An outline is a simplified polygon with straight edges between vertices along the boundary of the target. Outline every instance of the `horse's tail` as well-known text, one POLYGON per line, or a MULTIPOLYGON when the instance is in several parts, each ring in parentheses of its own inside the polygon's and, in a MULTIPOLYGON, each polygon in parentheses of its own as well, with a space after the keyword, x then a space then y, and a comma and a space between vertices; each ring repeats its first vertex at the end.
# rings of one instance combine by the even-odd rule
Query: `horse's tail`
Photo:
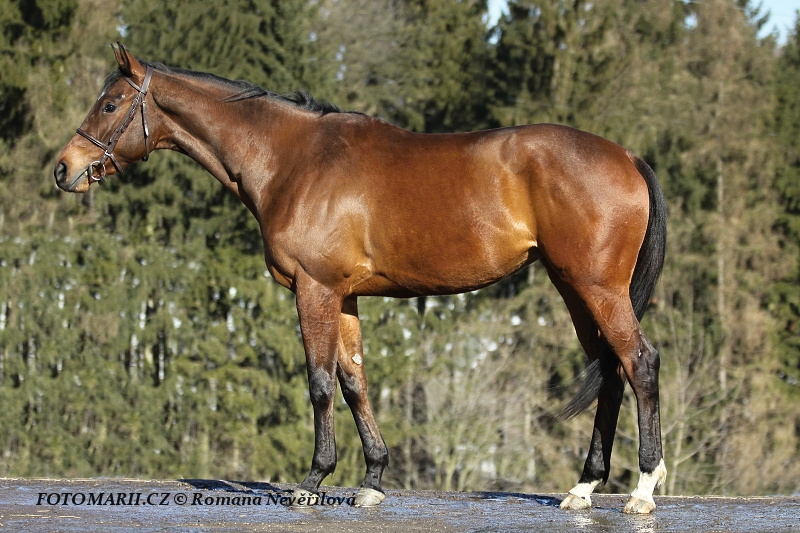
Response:
POLYGON ((653 291, 662 271, 665 256, 667 229, 667 207, 665 197, 654 172, 646 162, 639 158, 634 156, 634 163, 647 184, 649 193, 649 218, 644 240, 639 252, 629 291, 636 319, 641 320, 648 306, 653 291))
MULTIPOLYGON (((648 164, 638 157, 632 156, 632 160, 648 186, 649 198, 649 216, 645 236, 640 249, 632 277, 629 293, 635 315, 640 321, 648 306, 653 291, 662 271, 665 256, 667 225, 667 207, 665 197, 655 174, 648 164)), ((576 395, 567 403, 558 415, 558 419, 567 420, 583 412, 595 401, 608 374, 617 371, 618 362, 608 345, 598 351, 598 356, 586 369, 582 375, 582 384, 576 395)))

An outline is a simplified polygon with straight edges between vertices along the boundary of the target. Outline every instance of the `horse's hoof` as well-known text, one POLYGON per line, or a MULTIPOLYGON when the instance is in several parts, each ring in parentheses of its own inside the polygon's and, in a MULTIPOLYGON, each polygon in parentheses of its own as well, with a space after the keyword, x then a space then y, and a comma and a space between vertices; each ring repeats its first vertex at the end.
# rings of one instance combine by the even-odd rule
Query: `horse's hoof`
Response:
POLYGON ((293 491, 293 497, 291 501, 291 506, 297 508, 303 508, 313 506, 319 503, 319 495, 301 488, 293 491))
POLYGON ((571 493, 568 493, 565 499, 560 503, 560 508, 566 510, 583 510, 591 508, 591 501, 590 497, 583 497, 577 496, 571 493))
POLYGON ((629 514, 650 514, 657 508, 653 500, 646 500, 633 496, 632 496, 625 505, 623 512, 629 514))
POLYGON ((354 503, 354 507, 371 507, 376 506, 383 502, 385 498, 385 494, 382 492, 374 489, 363 487, 357 493, 354 503))

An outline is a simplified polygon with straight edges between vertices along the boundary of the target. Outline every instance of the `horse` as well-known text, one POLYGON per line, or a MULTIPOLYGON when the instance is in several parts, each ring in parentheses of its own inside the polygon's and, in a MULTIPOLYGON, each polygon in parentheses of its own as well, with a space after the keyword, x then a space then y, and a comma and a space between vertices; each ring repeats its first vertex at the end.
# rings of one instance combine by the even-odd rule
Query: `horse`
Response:
POLYGON ((560 504, 563 509, 589 509, 594 488, 608 480, 612 447, 625 384, 630 383, 637 402, 640 477, 622 511, 643 514, 654 512, 653 490, 665 481, 666 471, 662 453, 658 381, 660 358, 639 325, 665 261, 666 203, 653 169, 629 150, 598 136, 562 125, 540 124, 452 134, 418 134, 363 114, 343 111, 301 93, 285 97, 248 83, 142 61, 118 43, 112 46, 117 64, 87 116, 58 157, 53 174, 59 189, 81 193, 157 150, 174 150, 191 157, 241 200, 255 217, 261 230, 267 269, 276 282, 295 293, 314 421, 315 445, 309 473, 295 490, 295 498, 313 502, 325 477, 335 470, 336 458, 333 410, 337 379, 358 429, 367 471, 355 498, 355 506, 375 506, 386 498, 380 482, 389 456, 368 399, 357 299, 362 296, 409 297, 454 294, 486 287, 539 260, 562 296, 589 362, 579 392, 564 408, 564 417, 575 416, 598 400, 590 446, 582 475, 560 504))

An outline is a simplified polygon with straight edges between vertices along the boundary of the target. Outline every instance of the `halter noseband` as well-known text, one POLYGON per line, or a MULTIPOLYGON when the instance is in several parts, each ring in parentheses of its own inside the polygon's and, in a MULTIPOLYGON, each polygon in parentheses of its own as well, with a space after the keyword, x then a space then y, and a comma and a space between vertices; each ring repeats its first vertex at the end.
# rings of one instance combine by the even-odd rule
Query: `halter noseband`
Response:
POLYGON ((152 75, 153 67, 147 66, 145 76, 141 87, 134 83, 130 77, 123 77, 138 92, 125 116, 113 131, 107 143, 104 143, 81 128, 76 129, 77 133, 85 138, 104 151, 101 158, 90 163, 87 168, 86 172, 90 182, 99 182, 106 178, 105 162, 110 159, 119 174, 123 171, 112 153, 122 135, 133 120, 133 119, 140 104, 146 154, 143 160, 147 161, 150 153, 149 132, 146 116, 146 96, 152 75), (94 170, 97 170, 98 177, 94 177, 94 170))

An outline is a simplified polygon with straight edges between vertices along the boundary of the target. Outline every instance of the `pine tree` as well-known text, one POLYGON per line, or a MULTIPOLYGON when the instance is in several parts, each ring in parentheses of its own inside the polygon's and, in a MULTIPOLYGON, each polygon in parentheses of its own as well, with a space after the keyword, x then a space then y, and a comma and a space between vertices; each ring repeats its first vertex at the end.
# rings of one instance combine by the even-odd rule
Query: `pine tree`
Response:
MULTIPOLYGON (((777 323, 776 350, 777 367, 775 371, 781 383, 776 387, 778 400, 772 405, 791 405, 800 395, 800 173, 800 100, 797 95, 797 85, 800 80, 800 16, 796 18, 794 29, 782 50, 775 69, 775 99, 774 128, 776 171, 776 185, 778 192, 780 211, 776 223, 782 251, 787 265, 785 272, 772 287, 771 309, 777 323)), ((772 464, 779 468, 784 467, 784 480, 788 471, 793 473, 800 448, 800 436, 796 428, 800 426, 797 413, 791 410, 776 409, 781 415, 767 421, 774 423, 775 442, 772 464)), ((790 483, 768 482, 763 484, 773 487, 786 486, 785 492, 797 491, 797 483, 790 483)), ((799 474, 788 474, 791 479, 799 474)))
MULTIPOLYGON (((164 431, 181 459, 200 469, 192 475, 221 475, 240 478, 299 478, 310 453, 310 407, 304 403, 305 374, 292 297, 266 278, 259 228, 246 208, 193 162, 176 154, 156 153, 147 165, 139 164, 96 197, 96 208, 109 230, 119 235, 129 257, 120 284, 130 286, 124 338, 129 340, 122 352, 131 378, 163 404, 168 419, 164 428, 150 420, 145 433, 155 436, 164 431), (270 458, 281 455, 280 464, 270 458)), ((232 2, 211 6, 201 2, 182 4, 179 9, 152 2, 126 2, 122 18, 126 25, 126 44, 144 59, 236 79, 241 78, 278 91, 296 88, 304 68, 305 14, 296 2, 232 2)), ((177 460, 171 469, 182 468, 177 460)))
POLYGON ((70 370, 84 340, 81 321, 88 320, 81 307, 88 275, 75 258, 88 245, 74 227, 84 210, 80 199, 57 196, 49 168, 55 153, 71 135, 67 122, 73 129, 91 98, 75 103, 74 96, 102 80, 92 56, 93 44, 75 37, 77 28, 96 27, 95 38, 112 40, 114 31, 113 14, 107 9, 97 9, 96 2, 6 2, 0 14, 3 30, 1 59, 4 74, 0 83, 0 104, 4 135, 0 142, 0 178, 4 191, 0 202, 0 393, 6 402, 0 422, 8 437, 2 471, 44 475, 67 470, 82 452, 61 426, 73 377, 70 370))
POLYGON ((489 50, 485 20, 487 2, 474 0, 458 2, 440 0, 426 1, 381 1, 346 0, 320 2, 319 17, 313 27, 313 59, 316 75, 311 83, 332 94, 331 99, 355 110, 377 115, 395 124, 412 130, 431 133, 461 131, 486 127, 488 118, 484 103, 488 80, 486 76, 489 50))
POLYGON ((781 326, 778 334, 783 365, 780 371, 787 382, 796 386, 800 381, 800 294, 798 287, 800 283, 800 213, 800 118, 800 99, 797 95, 797 85, 800 80, 800 18, 797 18, 793 31, 782 50, 775 72, 776 102, 775 119, 775 133, 778 143, 776 184, 779 191, 782 211, 777 222, 781 230, 783 251, 787 256, 796 258, 788 275, 775 286, 774 302, 776 315, 781 326))
MULTIPOLYGON (((757 475, 747 471, 745 456, 755 453, 740 442, 755 410, 765 409, 774 381, 771 334, 775 326, 766 306, 770 284, 785 267, 773 229, 778 211, 771 167, 771 148, 764 135, 769 126, 772 42, 759 40, 756 35, 760 21, 745 2, 718 1, 692 5, 685 45, 679 56, 673 86, 682 88, 680 103, 664 136, 657 140, 655 161, 672 208, 670 251, 662 284, 665 310, 653 314, 651 323, 663 325, 664 345, 666 372, 677 372, 676 388, 665 390, 665 419, 675 421, 665 427, 665 442, 675 450, 669 491, 688 491, 704 485, 723 492, 729 487, 758 486, 757 475), (763 398, 765 402, 757 407, 753 397, 763 398)), ((760 469, 777 467, 761 464, 760 469)))

